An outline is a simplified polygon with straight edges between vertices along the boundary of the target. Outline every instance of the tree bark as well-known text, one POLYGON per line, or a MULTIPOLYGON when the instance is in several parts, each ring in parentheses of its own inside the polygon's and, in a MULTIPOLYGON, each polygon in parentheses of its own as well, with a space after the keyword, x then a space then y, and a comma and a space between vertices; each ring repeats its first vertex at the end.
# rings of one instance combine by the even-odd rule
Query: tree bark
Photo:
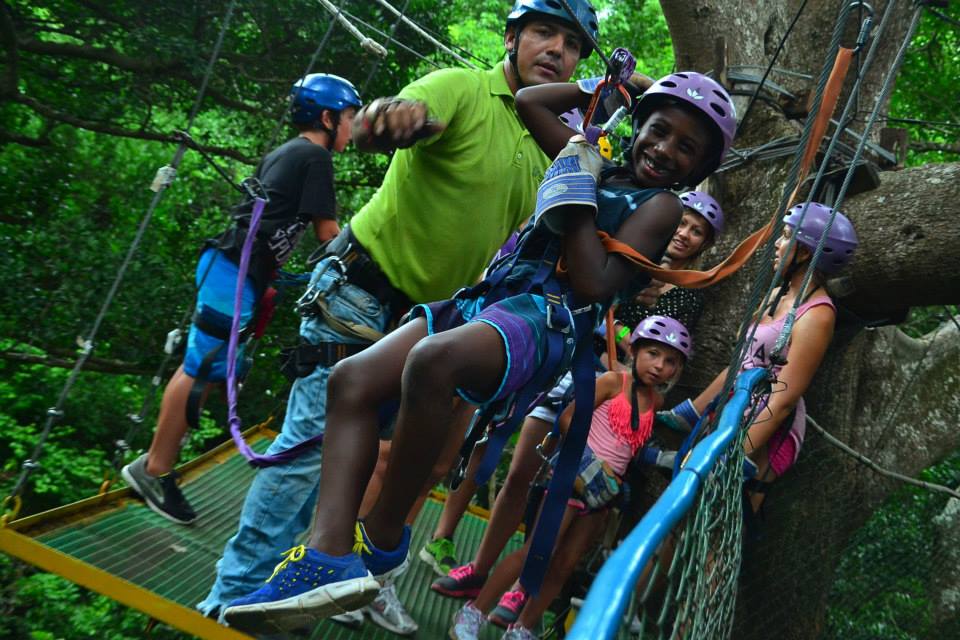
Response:
MULTIPOLYGON (((956 418, 960 413, 960 337, 954 324, 949 322, 927 337, 914 341, 892 326, 864 331, 865 321, 897 317, 910 306, 956 303, 960 298, 960 273, 956 268, 960 250, 960 164, 953 162, 882 173, 879 188, 846 199, 841 208, 856 225, 860 243, 854 264, 846 271, 837 332, 828 354, 806 396, 808 412, 831 433, 885 467, 912 476, 960 447, 956 418)), ((812 639, 820 637, 837 565, 852 535, 898 484, 883 480, 809 430, 798 464, 767 495, 762 540, 745 546, 734 638, 812 639)), ((661 0, 674 43, 678 69, 709 70, 716 65, 716 38, 726 40, 728 65, 759 65, 760 76, 801 3, 797 0, 758 3, 723 0, 661 0)), ((718 196, 729 221, 726 236, 705 259, 709 267, 773 214, 781 198, 790 159, 754 162, 711 178, 705 189, 718 196)), ((689 392, 701 390, 728 362, 754 279, 770 270, 770 260, 760 252, 739 275, 707 292, 707 304, 697 337, 697 355, 680 386, 689 392)), ((810 0, 777 60, 776 66, 818 76, 841 2, 810 0)), ((865 77, 855 129, 860 130, 906 31, 913 3, 898 3, 872 69, 865 77)), ((740 149, 799 132, 801 122, 790 120, 774 103, 758 101, 734 145, 740 149)), ((949 620, 957 572, 933 581, 944 596, 938 609, 949 620)), ((778 75, 774 79, 799 96, 810 90, 810 81, 778 75)), ((842 43, 852 45, 859 27, 859 17, 854 10, 842 43)), ((747 98, 734 96, 742 116, 747 98)), ((878 21, 887 3, 875 3, 878 21)))

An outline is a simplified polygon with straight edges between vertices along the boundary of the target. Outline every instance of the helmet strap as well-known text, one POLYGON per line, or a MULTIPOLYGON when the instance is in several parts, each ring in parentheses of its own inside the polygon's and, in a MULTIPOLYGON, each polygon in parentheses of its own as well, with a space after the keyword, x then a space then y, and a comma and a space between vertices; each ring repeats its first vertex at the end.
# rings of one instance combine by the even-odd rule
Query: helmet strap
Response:
POLYGON ((515 30, 513 47, 508 52, 508 59, 510 63, 511 71, 515 79, 518 90, 526 86, 520 74, 518 64, 518 52, 520 45, 520 40, 524 24, 523 21, 519 21, 514 28, 515 30))
POLYGON ((328 127, 324 124, 321 111, 321 117, 317 118, 314 124, 314 128, 327 134, 328 140, 327 144, 323 146, 329 151, 333 148, 341 122, 341 112, 328 109, 323 109, 329 114, 333 125, 332 129, 328 127))

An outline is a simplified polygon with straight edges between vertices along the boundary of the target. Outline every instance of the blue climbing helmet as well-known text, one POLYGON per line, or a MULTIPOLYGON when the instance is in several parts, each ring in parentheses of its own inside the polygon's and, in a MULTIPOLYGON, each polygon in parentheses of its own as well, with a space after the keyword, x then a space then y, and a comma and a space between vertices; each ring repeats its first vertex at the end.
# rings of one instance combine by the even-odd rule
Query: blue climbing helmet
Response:
MULTIPOLYGON (((507 28, 517 25, 521 25, 526 20, 537 15, 551 16, 572 24, 576 27, 577 22, 591 36, 594 41, 599 41, 599 31, 597 11, 587 0, 567 0, 575 15, 571 16, 560 0, 516 0, 512 9, 508 15, 506 23, 507 28)), ((590 56, 593 50, 593 45, 588 41, 584 41, 581 47, 580 58, 584 59, 590 56)))
POLYGON ((348 107, 359 108, 363 105, 359 95, 353 84, 341 77, 332 74, 317 73, 308 75, 294 83, 290 93, 290 112, 292 121, 296 124, 311 124, 320 119, 323 110, 329 110, 339 112, 348 107))

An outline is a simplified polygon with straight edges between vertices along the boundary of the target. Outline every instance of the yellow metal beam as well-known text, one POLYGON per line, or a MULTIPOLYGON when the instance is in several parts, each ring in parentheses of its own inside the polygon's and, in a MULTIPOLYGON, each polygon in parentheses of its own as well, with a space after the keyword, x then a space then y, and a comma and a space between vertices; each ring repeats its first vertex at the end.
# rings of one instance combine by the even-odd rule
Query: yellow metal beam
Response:
POLYGON ((0 528, 0 551, 16 557, 45 571, 59 575, 70 581, 99 593, 180 630, 207 640, 251 640, 250 636, 224 626, 194 610, 173 602, 139 586, 38 542, 9 528, 0 528))

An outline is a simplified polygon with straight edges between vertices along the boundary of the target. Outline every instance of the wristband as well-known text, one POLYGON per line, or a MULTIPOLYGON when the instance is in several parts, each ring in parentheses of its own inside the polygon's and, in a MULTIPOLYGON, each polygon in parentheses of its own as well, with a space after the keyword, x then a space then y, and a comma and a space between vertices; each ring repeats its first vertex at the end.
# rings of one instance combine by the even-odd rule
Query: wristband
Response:
POLYGON ((624 339, 628 335, 630 334, 630 330, 628 326, 623 326, 616 334, 616 339, 618 342, 624 339))

